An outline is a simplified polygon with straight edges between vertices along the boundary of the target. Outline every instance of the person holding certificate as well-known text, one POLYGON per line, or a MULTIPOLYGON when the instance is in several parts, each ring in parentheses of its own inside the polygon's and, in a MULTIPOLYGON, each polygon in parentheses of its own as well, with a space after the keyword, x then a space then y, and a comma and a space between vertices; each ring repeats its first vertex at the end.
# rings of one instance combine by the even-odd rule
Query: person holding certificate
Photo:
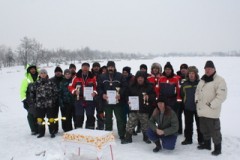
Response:
POLYGON ((126 133, 124 141, 122 141, 122 144, 132 143, 132 135, 134 130, 138 123, 139 120, 140 122, 143 135, 143 141, 147 143, 151 143, 146 134, 146 133, 148 126, 149 112, 151 111, 152 103, 155 101, 156 95, 153 88, 152 84, 148 83, 147 76, 146 72, 140 71, 138 71, 135 76, 134 83, 129 86, 128 91, 128 97, 130 110, 129 119, 126 126, 126 133))
POLYGON ((121 140, 121 142, 124 138, 125 133, 124 112, 124 108, 123 104, 125 99, 124 94, 126 93, 125 91, 127 87, 127 83, 125 78, 122 75, 122 74, 116 71, 115 62, 113 61, 108 61, 107 66, 107 73, 105 74, 100 75, 98 80, 98 91, 99 95, 102 99, 105 113, 105 130, 110 131, 112 131, 113 127, 113 121, 112 123, 113 113, 114 112, 116 118, 117 124, 118 133, 121 140))
POLYGON ((94 103, 93 98, 97 95, 96 86, 97 85, 95 76, 89 70, 90 67, 89 63, 83 63, 81 69, 77 72, 75 77, 73 78, 72 82, 68 87, 71 93, 76 96, 75 107, 75 120, 76 128, 81 128, 83 127, 84 117, 84 113, 86 112, 87 119, 85 128, 90 129, 94 129, 95 127, 95 119, 94 115, 95 111, 95 107, 94 103))

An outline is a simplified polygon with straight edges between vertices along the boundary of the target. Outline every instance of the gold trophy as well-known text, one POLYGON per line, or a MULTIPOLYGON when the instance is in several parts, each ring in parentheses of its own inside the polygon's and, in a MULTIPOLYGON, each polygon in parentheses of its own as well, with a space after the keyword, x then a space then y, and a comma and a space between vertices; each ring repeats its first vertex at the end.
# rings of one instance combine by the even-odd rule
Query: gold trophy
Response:
MULTIPOLYGON (((119 91, 120 93, 120 87, 115 87, 116 89, 116 96, 119 96, 120 95, 119 91)), ((116 103, 119 103, 119 101, 120 100, 116 99, 116 103)))
POLYGON ((145 99, 145 96, 148 94, 146 92, 142 92, 143 98, 143 104, 149 105, 148 100, 149 99, 145 99))
POLYGON ((78 92, 77 96, 77 100, 79 100, 79 96, 81 85, 76 85, 76 89, 78 92))

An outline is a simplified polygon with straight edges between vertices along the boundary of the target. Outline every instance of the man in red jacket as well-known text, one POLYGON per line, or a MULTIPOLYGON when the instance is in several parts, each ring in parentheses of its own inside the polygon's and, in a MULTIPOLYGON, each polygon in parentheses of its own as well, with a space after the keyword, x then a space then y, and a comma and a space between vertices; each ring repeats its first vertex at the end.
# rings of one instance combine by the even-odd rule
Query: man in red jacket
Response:
POLYGON ((89 63, 83 63, 81 68, 76 74, 72 82, 73 83, 69 85, 69 89, 72 94, 76 96, 75 107, 76 129, 77 128, 81 128, 83 127, 84 117, 84 113, 86 112, 87 119, 85 128, 92 129, 94 129, 95 125, 95 116, 94 118, 95 106, 93 100, 93 98, 97 95, 96 86, 96 79, 94 75, 89 71, 90 66, 89 63))

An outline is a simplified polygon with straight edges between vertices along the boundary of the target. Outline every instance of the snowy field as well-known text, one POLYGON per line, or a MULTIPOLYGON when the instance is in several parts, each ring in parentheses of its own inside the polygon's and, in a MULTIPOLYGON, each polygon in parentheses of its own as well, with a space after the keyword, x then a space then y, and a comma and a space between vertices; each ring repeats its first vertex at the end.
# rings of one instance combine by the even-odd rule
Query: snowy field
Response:
MULTIPOLYGON (((133 137, 133 143, 124 145, 121 145, 117 135, 116 126, 114 124, 114 134, 116 138, 116 144, 113 149, 115 160, 131 160, 135 159, 140 160, 175 160, 184 160, 188 159, 195 160, 217 159, 228 160, 226 159, 237 160, 240 156, 240 130, 239 126, 240 118, 240 109, 238 101, 240 97, 240 87, 239 82, 240 74, 240 70, 239 66, 240 58, 234 57, 200 57, 164 58, 159 57, 159 58, 148 60, 142 60, 116 61, 116 66, 119 72, 125 66, 129 65, 132 69, 132 73, 135 74, 141 64, 146 63, 150 71, 151 64, 154 62, 159 62, 163 67, 169 60, 177 72, 181 63, 186 63, 189 65, 196 65, 199 70, 199 75, 202 76, 204 71, 204 67, 206 60, 213 60, 218 74, 224 77, 227 83, 228 89, 228 96, 222 107, 221 118, 221 123, 223 139, 222 154, 217 157, 212 156, 210 151, 201 151, 196 149, 197 145, 196 134, 194 134, 194 143, 191 145, 182 146, 180 142, 184 139, 183 135, 178 136, 176 147, 174 151, 163 150, 157 153, 153 153, 154 144, 145 144, 142 140, 142 134, 133 137)), ((24 77, 25 69, 21 66, 16 67, 6 68, 0 69, 0 151, 0 159, 3 160, 84 160, 92 160, 96 159, 95 153, 83 149, 80 158, 77 154, 77 150, 70 149, 70 151, 64 157, 61 143, 63 132, 60 127, 59 133, 57 134, 56 138, 51 139, 47 129, 44 138, 37 139, 36 136, 31 136, 29 127, 27 123, 26 112, 21 103, 19 93, 21 82, 24 77), (46 152, 45 156, 37 154, 45 150, 46 152)), ((110 153, 107 149, 103 156, 103 160, 111 160, 110 153)), ((55 66, 50 67, 45 67, 48 71, 50 77, 52 77, 55 66)), ((60 65, 65 70, 69 65, 60 65)), ((107 61, 103 61, 100 65, 105 65, 107 61)), ((80 68, 81 64, 76 64, 78 69, 80 68)))

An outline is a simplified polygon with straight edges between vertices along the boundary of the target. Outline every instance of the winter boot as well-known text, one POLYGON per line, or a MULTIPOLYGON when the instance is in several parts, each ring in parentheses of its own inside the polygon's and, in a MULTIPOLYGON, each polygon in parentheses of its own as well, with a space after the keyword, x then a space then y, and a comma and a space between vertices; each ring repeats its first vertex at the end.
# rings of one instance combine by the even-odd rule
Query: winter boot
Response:
POLYGON ((137 134, 137 133, 134 129, 132 135, 136 136, 137 134))
POLYGON ((45 134, 45 125, 39 124, 38 128, 39 134, 37 137, 38 138, 40 138, 44 136, 45 134))
POLYGON ((94 129, 95 127, 95 117, 93 116, 87 116, 87 119, 85 128, 88 129, 94 129))
POLYGON ((154 153, 155 151, 155 153, 159 151, 160 149, 161 151, 162 146, 161 148, 160 140, 158 140, 155 142, 156 146, 153 150, 154 153))
POLYGON ((75 127, 78 128, 82 128, 83 127, 84 117, 83 115, 79 116, 78 114, 76 117, 75 115, 75 127))
POLYGON ((192 140, 186 139, 180 143, 183 145, 185 145, 192 144, 192 140))
POLYGON ((152 143, 151 142, 146 134, 146 132, 143 132, 143 141, 147 143, 148 144, 152 143))
POLYGON ((219 156, 217 155, 221 154, 221 143, 217 145, 214 145, 214 152, 213 150, 212 155, 219 156))
POLYGON ((201 150, 204 149, 211 150, 211 140, 204 140, 204 143, 198 146, 197 148, 201 150))
POLYGON ((128 132, 126 132, 126 136, 121 142, 121 144, 125 144, 132 143, 132 134, 131 134, 128 132))

